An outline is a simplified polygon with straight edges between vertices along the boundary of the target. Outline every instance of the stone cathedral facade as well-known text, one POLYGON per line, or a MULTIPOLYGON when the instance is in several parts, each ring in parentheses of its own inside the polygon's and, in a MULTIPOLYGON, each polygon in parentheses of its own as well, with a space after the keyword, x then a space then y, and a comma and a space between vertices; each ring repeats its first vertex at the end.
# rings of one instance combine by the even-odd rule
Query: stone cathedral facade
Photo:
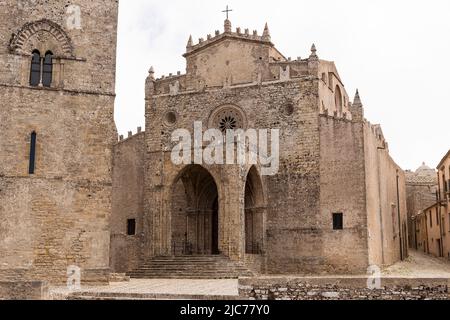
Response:
POLYGON ((366 121, 359 93, 351 102, 334 63, 320 59, 313 45, 307 58, 288 59, 274 47, 267 24, 261 35, 256 31, 233 29, 229 20, 225 21, 224 29, 196 43, 190 37, 185 53, 186 73, 156 78, 152 67, 145 84, 146 130, 118 141, 113 116, 115 92, 115 67, 118 0, 78 1, 75 7, 66 2, 49 0, 21 1, 0 1, 0 98, 0 279, 66 281, 68 266, 81 268, 83 281, 102 282, 113 272, 130 272, 157 257, 221 257, 259 274, 365 274, 369 265, 389 265, 407 256, 405 176, 389 155, 389 149, 380 127, 366 121), (275 175, 263 176, 261 165, 176 165, 171 161, 172 133, 177 129, 193 130, 195 121, 203 123, 203 129, 229 127, 239 129, 275 128, 280 130, 280 169, 275 175))
POLYGON ((363 106, 359 94, 351 101, 334 63, 319 59, 314 44, 307 58, 293 60, 285 56, 274 47, 267 24, 262 34, 239 28, 233 29, 227 18, 223 32, 218 31, 195 43, 190 36, 185 53, 186 74, 176 73, 156 79, 152 67, 145 84, 146 104, 146 131, 120 138, 114 152, 111 268, 119 273, 138 269, 145 262, 160 256, 207 255, 221 254, 259 274, 276 274, 365 273, 370 265, 389 265, 407 256, 406 202, 404 173, 389 156, 389 149, 380 126, 371 124, 364 117, 363 106), (174 130, 181 128, 193 131, 195 121, 201 122, 204 130, 212 128, 223 130, 227 124, 239 129, 280 128, 280 171, 272 176, 262 176, 261 165, 174 165, 170 155, 175 143, 170 139, 174 130), (136 230, 126 228, 130 221, 136 230))

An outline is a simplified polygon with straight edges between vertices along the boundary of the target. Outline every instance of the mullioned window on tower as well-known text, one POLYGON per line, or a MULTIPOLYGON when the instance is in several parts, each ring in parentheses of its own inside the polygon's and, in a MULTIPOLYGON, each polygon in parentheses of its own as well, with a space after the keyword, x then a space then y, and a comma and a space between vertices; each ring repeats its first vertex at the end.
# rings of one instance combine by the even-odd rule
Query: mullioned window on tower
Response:
POLYGON ((51 87, 53 74, 53 53, 48 50, 43 58, 38 50, 34 50, 32 53, 31 63, 30 78, 30 86, 37 86, 41 85, 45 87, 51 87))

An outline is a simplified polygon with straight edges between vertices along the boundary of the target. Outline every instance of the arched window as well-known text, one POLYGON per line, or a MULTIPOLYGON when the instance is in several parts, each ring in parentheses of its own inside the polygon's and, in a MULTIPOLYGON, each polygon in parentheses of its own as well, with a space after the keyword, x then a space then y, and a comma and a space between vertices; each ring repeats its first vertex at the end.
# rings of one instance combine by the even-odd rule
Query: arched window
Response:
POLYGON ((53 61, 53 56, 52 52, 48 51, 45 55, 44 61, 43 63, 43 67, 42 82, 44 87, 50 87, 52 82, 53 61))
POLYGON ((30 85, 33 86, 38 86, 40 82, 41 72, 41 60, 40 53, 38 50, 34 50, 32 54, 31 68, 30 75, 30 85))
POLYGON ((341 90, 340 90, 339 86, 336 86, 335 93, 335 101, 336 109, 339 115, 341 115, 343 110, 343 106, 341 90))

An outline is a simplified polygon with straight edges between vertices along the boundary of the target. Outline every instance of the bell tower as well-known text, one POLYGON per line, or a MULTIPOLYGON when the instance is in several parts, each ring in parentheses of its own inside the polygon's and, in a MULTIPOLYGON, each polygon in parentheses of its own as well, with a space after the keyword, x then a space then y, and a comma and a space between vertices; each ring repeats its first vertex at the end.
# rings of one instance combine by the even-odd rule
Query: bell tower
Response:
POLYGON ((117 28, 118 0, 78 0, 73 2, 54 0, 5 0, 0 3, 0 93, 1 101, 0 122, 0 279, 16 280, 47 280, 53 283, 66 282, 68 268, 79 268, 82 282, 97 282, 106 281, 109 271, 112 148, 117 138, 114 117, 116 41, 117 28))

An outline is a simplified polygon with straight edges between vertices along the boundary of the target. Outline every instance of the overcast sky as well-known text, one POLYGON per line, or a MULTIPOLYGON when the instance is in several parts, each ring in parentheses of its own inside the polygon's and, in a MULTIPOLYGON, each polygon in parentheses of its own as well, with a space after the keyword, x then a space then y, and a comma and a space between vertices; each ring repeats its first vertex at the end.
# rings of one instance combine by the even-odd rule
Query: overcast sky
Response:
POLYGON ((222 30, 225 16, 222 12, 228 3, 234 11, 229 14, 233 27, 256 29, 262 34, 264 23, 268 22, 274 44, 287 57, 307 57, 312 43, 316 44, 320 59, 335 61, 341 77, 350 96, 359 88, 367 119, 373 123, 380 123, 390 146, 391 155, 397 163, 405 169, 416 169, 423 161, 435 168, 450 146, 450 0, 430 0, 426 1, 410 0, 317 0, 313 1, 291 0, 266 1, 206 0, 133 0, 120 1, 117 74, 116 124, 120 133, 125 134, 130 130, 136 132, 136 126, 144 126, 144 83, 150 66, 154 66, 157 77, 178 71, 185 72, 185 61, 182 56, 190 33, 195 40, 217 30, 222 30))

